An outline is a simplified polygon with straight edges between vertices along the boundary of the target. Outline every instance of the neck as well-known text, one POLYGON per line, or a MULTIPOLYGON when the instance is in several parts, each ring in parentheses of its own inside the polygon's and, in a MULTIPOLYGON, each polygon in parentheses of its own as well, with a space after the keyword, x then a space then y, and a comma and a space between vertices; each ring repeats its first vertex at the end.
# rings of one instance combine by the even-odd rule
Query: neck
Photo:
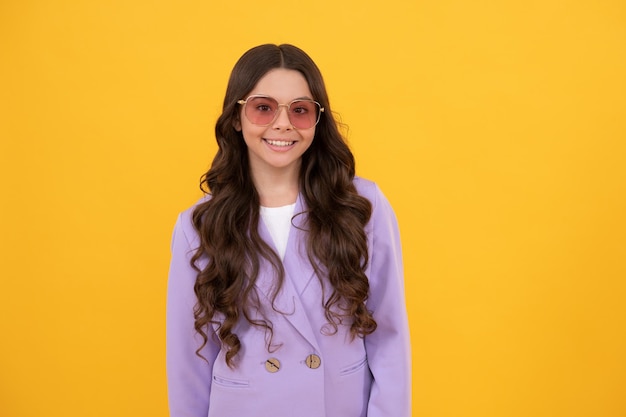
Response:
POLYGON ((295 166, 291 166, 284 169, 278 169, 252 170, 252 175, 254 184, 260 199, 260 205, 267 207, 278 207, 292 204, 296 201, 299 191, 299 163, 295 166))

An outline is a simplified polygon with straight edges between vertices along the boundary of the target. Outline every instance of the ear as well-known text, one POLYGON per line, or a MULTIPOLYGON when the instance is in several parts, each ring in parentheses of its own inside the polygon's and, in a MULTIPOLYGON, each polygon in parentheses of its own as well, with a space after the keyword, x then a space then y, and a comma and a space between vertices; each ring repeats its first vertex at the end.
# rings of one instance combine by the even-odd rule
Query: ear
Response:
POLYGON ((234 119, 232 123, 233 124, 233 128, 238 132, 241 132, 242 129, 241 124, 239 117, 238 117, 234 119))

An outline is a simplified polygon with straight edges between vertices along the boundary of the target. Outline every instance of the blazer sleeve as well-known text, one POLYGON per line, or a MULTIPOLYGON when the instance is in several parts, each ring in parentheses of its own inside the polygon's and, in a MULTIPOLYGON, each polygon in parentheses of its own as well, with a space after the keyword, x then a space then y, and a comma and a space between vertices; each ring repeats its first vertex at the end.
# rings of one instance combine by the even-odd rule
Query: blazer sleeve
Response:
POLYGON ((196 351, 202 343, 201 337, 195 332, 193 310, 196 303, 194 288, 197 272, 190 266, 190 259, 197 246, 197 235, 191 224, 189 213, 185 212, 179 216, 174 229, 171 248, 172 254, 169 272, 167 295, 166 322, 166 361, 170 417, 206 417, 208 413, 213 363, 219 351, 219 347, 212 340, 210 336, 206 346, 200 351, 206 360, 197 356, 196 351))
POLYGON ((368 406, 368 417, 411 417, 411 361, 410 338, 405 298, 402 255, 400 237, 396 217, 391 206, 377 186, 372 199, 373 211, 371 221, 370 279, 370 294, 367 305, 378 325, 376 330, 364 338, 369 364, 373 379, 368 406))

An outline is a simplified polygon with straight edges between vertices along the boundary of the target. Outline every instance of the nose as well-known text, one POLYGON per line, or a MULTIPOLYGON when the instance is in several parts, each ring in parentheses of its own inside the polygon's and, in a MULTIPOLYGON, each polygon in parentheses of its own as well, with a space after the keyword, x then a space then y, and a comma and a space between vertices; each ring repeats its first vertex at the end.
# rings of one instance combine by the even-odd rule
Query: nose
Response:
POLYGON ((288 112, 288 105, 279 105, 275 119, 272 125, 273 128, 279 130, 285 129, 289 130, 293 127, 289 119, 288 112), (284 111, 281 110, 284 108, 284 111))

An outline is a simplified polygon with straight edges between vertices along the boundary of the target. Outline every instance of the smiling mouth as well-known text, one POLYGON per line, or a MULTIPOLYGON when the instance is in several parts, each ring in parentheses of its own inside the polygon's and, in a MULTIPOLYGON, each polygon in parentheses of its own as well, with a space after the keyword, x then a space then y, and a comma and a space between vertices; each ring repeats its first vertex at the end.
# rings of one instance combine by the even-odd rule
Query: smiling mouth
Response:
POLYGON ((295 142, 296 141, 291 141, 275 140, 265 139, 265 141, 269 144, 273 146, 284 147, 290 146, 294 144, 295 142))

